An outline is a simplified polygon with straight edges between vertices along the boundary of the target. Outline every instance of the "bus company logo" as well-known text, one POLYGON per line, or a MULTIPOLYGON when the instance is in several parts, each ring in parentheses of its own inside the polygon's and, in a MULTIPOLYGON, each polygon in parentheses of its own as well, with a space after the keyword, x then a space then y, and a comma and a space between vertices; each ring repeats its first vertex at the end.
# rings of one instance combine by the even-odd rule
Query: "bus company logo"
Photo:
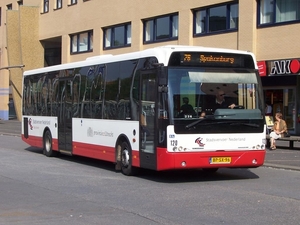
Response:
POLYGON ((90 126, 87 130, 87 136, 89 137, 93 137, 94 135, 93 136, 94 133, 92 128, 90 126))
POLYGON ((31 117, 28 121, 28 124, 30 128, 30 130, 33 130, 32 120, 31 117))
POLYGON ((203 138, 199 137, 195 140, 195 144, 196 143, 200 146, 198 147, 202 147, 202 149, 205 145, 206 144, 202 143, 203 138))

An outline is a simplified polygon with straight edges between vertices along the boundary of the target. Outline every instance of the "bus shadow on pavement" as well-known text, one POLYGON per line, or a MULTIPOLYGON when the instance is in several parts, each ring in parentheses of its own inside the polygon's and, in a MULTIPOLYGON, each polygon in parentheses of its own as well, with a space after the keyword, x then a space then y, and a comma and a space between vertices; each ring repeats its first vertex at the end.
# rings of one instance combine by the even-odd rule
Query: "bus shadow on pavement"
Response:
MULTIPOLYGON (((115 171, 115 167, 114 163, 97 159, 88 158, 80 156, 74 156, 76 155, 71 156, 62 154, 58 154, 57 156, 50 158, 55 158, 58 160, 62 160, 66 161, 80 164, 93 167, 96 167, 100 169, 104 169, 110 171, 115 171)), ((33 147, 29 147, 25 149, 26 151, 38 154, 42 154, 43 156, 43 149, 41 148, 33 147)))
POLYGON ((35 147, 29 147, 25 148, 25 150, 30 152, 39 154, 43 154, 43 149, 35 147))
MULTIPOLYGON (((172 171, 156 171, 145 169, 140 168, 135 176, 139 178, 161 183, 174 183, 197 182, 217 181, 228 180, 233 180, 254 179, 258 179, 259 177, 249 169, 239 168, 220 168, 217 172, 213 173, 209 173, 199 169, 178 170, 172 171)), ((114 163, 101 160, 88 158, 80 156, 71 156, 60 154, 53 158, 70 162, 80 164, 97 168, 102 169, 116 173, 116 172, 121 176, 125 176, 120 171, 115 171, 115 167, 114 163)), ((43 154, 43 149, 35 147, 29 147, 25 149, 26 151, 38 154, 43 154)))
POLYGON ((245 168, 220 168, 217 172, 213 173, 209 173, 204 171, 200 169, 189 170, 167 171, 159 171, 161 172, 146 170, 141 170, 137 176, 141 178, 151 180, 156 182, 165 183, 174 183, 197 182, 216 181, 229 180, 233 180, 254 179, 258 179, 259 177, 249 169, 245 168))

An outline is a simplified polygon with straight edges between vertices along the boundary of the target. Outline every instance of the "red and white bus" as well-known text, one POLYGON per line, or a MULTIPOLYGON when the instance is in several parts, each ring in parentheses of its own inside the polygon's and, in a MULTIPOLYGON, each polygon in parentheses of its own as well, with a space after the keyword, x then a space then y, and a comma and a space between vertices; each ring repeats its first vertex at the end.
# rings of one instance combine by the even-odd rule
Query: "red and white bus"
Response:
POLYGON ((113 56, 109 55, 89 58, 83 61, 47 67, 24 72, 23 81, 22 128, 22 139, 31 146, 41 147, 46 156, 53 156, 59 153, 63 154, 83 156, 116 163, 116 169, 127 175, 132 175, 138 167, 160 171, 167 170, 200 168, 207 171, 213 172, 220 168, 252 168, 264 165, 266 138, 266 127, 264 117, 264 107, 262 87, 254 55, 245 51, 189 46, 164 46, 137 52, 113 56), (224 102, 234 103, 233 107, 215 107, 217 95, 221 93, 224 102), (188 112, 183 105, 188 101, 188 112))

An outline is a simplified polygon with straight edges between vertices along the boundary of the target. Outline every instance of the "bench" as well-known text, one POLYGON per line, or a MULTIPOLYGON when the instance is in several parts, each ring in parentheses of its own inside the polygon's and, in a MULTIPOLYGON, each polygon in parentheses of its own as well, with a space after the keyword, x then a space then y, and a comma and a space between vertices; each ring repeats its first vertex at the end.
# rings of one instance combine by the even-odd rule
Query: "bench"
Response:
MULTIPOLYGON (((275 140, 278 141, 289 141, 289 148, 292 149, 294 148, 294 142, 300 142, 300 136, 292 136, 288 137, 283 137, 275 140)), ((270 136, 268 135, 266 135, 267 145, 265 146, 270 147, 270 136)))

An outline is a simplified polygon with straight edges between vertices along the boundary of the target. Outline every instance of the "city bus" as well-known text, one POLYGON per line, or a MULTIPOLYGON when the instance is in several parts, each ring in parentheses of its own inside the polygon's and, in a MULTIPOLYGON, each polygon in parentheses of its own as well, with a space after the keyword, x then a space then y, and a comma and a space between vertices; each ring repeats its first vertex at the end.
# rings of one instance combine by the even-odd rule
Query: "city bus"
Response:
POLYGON ((22 140, 29 144, 43 149, 43 153, 49 157, 63 154, 87 157, 114 163, 116 169, 126 175, 133 175, 141 168, 159 171, 187 169, 200 169, 207 172, 215 172, 220 168, 255 168, 264 164, 266 141, 263 93, 255 57, 251 52, 207 47, 170 45, 119 55, 106 55, 91 57, 81 61, 25 71, 23 77, 22 124, 22 140), (228 107, 218 108, 214 106, 216 97, 222 91, 223 100, 233 103, 228 107), (184 112, 183 105, 188 101, 190 111, 184 112))

